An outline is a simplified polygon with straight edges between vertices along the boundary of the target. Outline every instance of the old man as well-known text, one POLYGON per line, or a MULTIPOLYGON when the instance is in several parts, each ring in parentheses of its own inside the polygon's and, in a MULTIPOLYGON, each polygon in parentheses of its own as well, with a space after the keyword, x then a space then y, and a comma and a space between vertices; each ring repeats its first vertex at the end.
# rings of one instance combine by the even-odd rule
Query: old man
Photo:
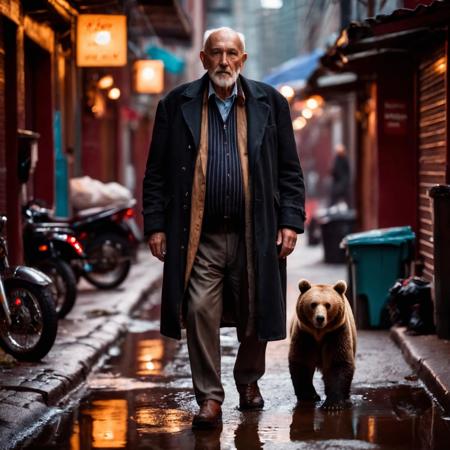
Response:
POLYGON ((200 58, 206 73, 202 78, 174 89, 163 98, 158 105, 143 187, 144 231, 153 255, 164 262, 161 315, 161 334, 174 338, 181 339, 181 329, 185 325, 195 397, 201 409, 193 418, 193 427, 210 428, 222 425, 221 405, 224 399, 220 362, 220 325, 236 325, 240 343, 234 369, 234 378, 240 396, 240 409, 261 409, 264 404, 257 382, 265 372, 265 353, 267 341, 284 339, 286 335, 286 258, 294 249, 298 233, 302 233, 304 226, 304 184, 295 144, 288 102, 272 87, 243 77, 240 73, 247 58, 244 36, 228 27, 206 31, 200 58))

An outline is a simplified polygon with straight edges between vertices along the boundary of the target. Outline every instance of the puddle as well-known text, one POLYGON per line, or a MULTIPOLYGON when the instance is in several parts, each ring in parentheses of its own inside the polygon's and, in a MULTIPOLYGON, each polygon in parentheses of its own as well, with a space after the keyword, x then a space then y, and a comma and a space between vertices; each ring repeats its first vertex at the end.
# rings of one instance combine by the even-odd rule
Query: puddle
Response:
MULTIPOLYGON (((186 346, 175 341, 161 338, 154 323, 159 315, 158 307, 150 306, 142 310, 138 318, 130 324, 130 331, 120 347, 110 352, 111 356, 100 372, 90 377, 88 381, 90 393, 76 408, 63 414, 60 418, 49 425, 26 449, 41 450, 92 450, 96 449, 157 450, 194 449, 199 450, 238 449, 242 450, 275 449, 442 449, 447 448, 450 435, 450 421, 442 418, 440 410, 419 385, 355 386, 352 391, 353 408, 334 413, 326 413, 316 407, 296 407, 288 377, 271 376, 261 383, 267 406, 261 412, 241 412, 236 409, 237 399, 230 370, 223 375, 227 397, 224 404, 224 423, 222 429, 210 431, 191 431, 192 416, 197 408, 192 391, 186 346)), ((223 340, 225 356, 231 358, 235 348, 233 337, 226 333, 223 340)))

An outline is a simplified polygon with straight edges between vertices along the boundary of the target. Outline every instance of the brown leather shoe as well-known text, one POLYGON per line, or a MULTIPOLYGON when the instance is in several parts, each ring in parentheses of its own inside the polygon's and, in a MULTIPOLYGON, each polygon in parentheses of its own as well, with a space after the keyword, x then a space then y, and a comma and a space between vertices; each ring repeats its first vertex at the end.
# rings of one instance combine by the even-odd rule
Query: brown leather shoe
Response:
POLYGON ((222 415, 221 404, 215 400, 209 399, 202 402, 198 414, 193 417, 192 427, 195 428, 210 429, 218 427, 222 425, 222 415))
POLYGON ((240 397, 240 409, 262 409, 264 406, 264 401, 258 387, 257 382, 253 382, 255 383, 237 385, 237 389, 239 393, 240 397))

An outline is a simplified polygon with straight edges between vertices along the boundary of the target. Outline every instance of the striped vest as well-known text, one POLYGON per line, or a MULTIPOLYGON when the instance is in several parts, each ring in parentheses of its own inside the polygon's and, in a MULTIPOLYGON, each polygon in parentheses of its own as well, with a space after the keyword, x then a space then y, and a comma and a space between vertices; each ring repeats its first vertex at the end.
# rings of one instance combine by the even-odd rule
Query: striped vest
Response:
POLYGON ((241 166, 238 152, 237 139, 236 99, 224 123, 213 95, 208 99, 208 152, 206 182, 205 213, 205 220, 217 222, 223 219, 230 219, 237 222, 242 222, 244 213, 244 195, 241 166))

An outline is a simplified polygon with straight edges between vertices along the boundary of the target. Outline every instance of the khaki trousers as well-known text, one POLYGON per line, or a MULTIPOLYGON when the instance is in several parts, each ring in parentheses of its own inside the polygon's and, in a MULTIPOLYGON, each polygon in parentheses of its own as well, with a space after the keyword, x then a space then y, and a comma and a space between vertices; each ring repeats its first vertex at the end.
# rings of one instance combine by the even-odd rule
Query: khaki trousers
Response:
MULTIPOLYGON (((242 286, 246 276, 245 244, 242 233, 230 232, 210 233, 203 231, 187 289, 187 309, 186 322, 187 340, 193 383, 196 399, 199 404, 207 399, 212 399, 223 403, 224 393, 221 377, 220 325, 223 308, 223 290, 224 280, 230 286, 236 309, 239 310, 239 301, 246 301, 246 297, 241 295, 243 291, 242 286)), ((256 336, 248 336, 241 340, 233 372, 236 384, 246 384, 254 382, 261 378, 265 370, 265 358, 266 342, 258 340, 256 336)))

